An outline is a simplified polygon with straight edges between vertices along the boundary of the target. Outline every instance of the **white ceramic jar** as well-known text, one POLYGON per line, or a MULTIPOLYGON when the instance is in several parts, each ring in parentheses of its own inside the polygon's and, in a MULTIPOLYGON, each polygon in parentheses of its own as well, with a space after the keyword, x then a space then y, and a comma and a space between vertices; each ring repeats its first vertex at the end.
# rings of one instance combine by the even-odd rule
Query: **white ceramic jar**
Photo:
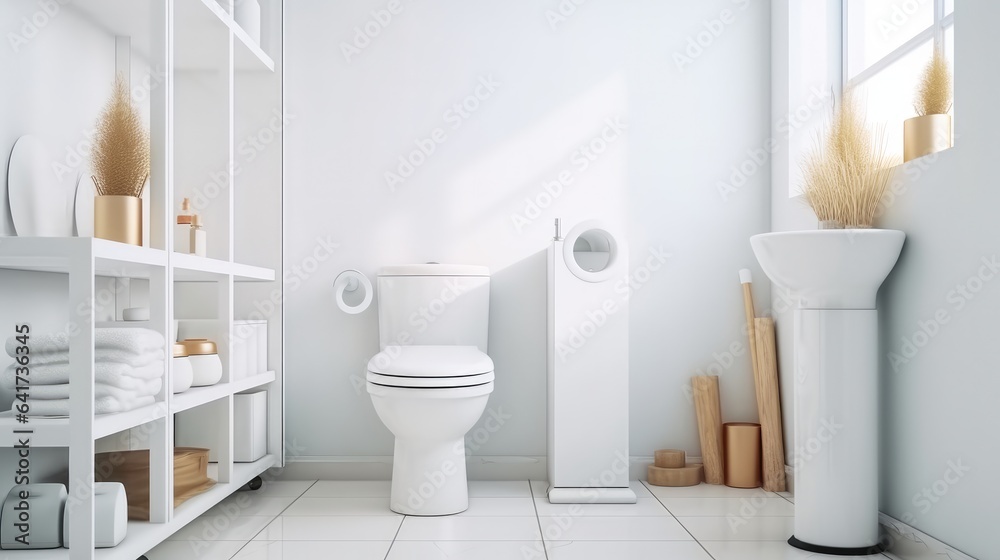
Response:
POLYGON ((184 346, 193 370, 192 386, 197 387, 214 385, 221 380, 223 372, 222 364, 217 351, 217 344, 207 339, 187 339, 181 342, 184 346))
POLYGON ((185 346, 176 342, 173 346, 173 355, 172 392, 175 394, 183 392, 189 389, 192 385, 194 374, 190 359, 185 346))

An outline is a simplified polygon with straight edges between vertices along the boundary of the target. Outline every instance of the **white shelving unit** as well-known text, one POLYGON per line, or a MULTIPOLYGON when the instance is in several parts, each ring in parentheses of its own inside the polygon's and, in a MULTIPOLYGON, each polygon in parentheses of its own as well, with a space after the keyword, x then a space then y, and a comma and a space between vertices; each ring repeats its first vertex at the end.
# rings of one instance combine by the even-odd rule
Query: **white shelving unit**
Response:
MULTIPOLYGON (((257 130, 282 108, 280 56, 283 0, 262 0, 262 46, 235 23, 228 0, 76 0, 68 7, 93 26, 115 37, 129 37, 133 88, 147 82, 152 159, 149 188, 149 235, 143 248, 90 238, 0 238, 0 269, 67 275, 71 380, 70 418, 33 418, 23 425, 9 411, 0 413, 0 447, 11 447, 18 441, 14 430, 31 429, 31 448, 67 448, 70 494, 74 504, 68 519, 72 549, 1 551, 0 559, 95 559, 134 560, 254 478, 284 463, 283 412, 283 354, 281 296, 281 134, 251 161, 241 161, 236 149, 241 135, 257 130), (121 279, 126 286, 138 281, 150 309, 150 321, 123 325, 152 328, 171 340, 174 319, 210 319, 225 371, 220 384, 171 394, 173 369, 168 366, 164 386, 153 405, 120 414, 94 415, 94 331, 109 324, 98 318, 94 304, 96 287, 108 278, 121 279), (94 456, 102 439, 128 432, 141 435, 128 440, 150 450, 150 522, 129 521, 127 540, 113 549, 93 549, 93 504, 94 456), (210 465, 210 476, 218 482, 213 488, 174 508, 173 499, 174 416, 207 404, 219 412, 217 462, 210 465), (254 463, 233 462, 233 394, 262 389, 268 392, 268 454, 254 463), (268 323, 268 363, 262 372, 238 380, 230 369, 234 319, 265 319, 268 323), (202 214, 209 234, 209 258, 175 252, 182 240, 174 239, 174 217, 184 197, 195 200, 195 210, 202 214), (147 66, 148 75, 135 76, 136 66, 147 66), (261 221, 263 211, 278 218, 261 221), (266 313, 259 311, 267 299, 266 313)), ((101 53, 121 61, 121 52, 101 53)), ((166 364, 172 364, 169 345, 165 350, 166 364)))

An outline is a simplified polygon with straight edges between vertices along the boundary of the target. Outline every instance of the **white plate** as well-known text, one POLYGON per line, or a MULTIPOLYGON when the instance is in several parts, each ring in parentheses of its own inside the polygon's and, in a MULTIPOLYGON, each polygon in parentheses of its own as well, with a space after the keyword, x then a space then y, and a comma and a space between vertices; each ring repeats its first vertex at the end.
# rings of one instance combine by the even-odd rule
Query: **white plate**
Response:
POLYGON ((8 193, 7 180, 8 175, 7 168, 4 168, 5 173, 0 179, 0 236, 16 236, 16 231, 11 216, 8 193))
POLYGON ((80 179, 76 190, 75 205, 75 213, 76 235, 80 237, 94 237, 94 198, 96 195, 96 189, 90 174, 84 174, 80 179))
POLYGON ((12 151, 8 169, 8 194, 13 222, 18 236, 64 237, 72 235, 73 226, 72 211, 72 199, 53 176, 50 166, 52 161, 43 144, 36 136, 24 135, 17 140, 12 151))

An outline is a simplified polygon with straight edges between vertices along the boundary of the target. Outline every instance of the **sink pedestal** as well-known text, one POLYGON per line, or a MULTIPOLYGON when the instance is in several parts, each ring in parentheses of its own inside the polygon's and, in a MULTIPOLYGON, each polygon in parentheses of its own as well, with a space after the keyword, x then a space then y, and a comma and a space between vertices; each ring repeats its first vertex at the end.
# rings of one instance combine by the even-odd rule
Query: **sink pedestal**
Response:
POLYGON ((878 323, 875 299, 879 287, 897 260, 904 238, 903 232, 888 230, 828 230, 763 234, 751 238, 751 244, 762 268, 779 289, 788 290, 798 305, 794 312, 794 372, 783 372, 794 377, 794 432, 792 454, 795 496, 794 536, 789 539, 790 545, 812 552, 841 555, 863 555, 881 552, 878 517, 878 432, 878 382, 879 368, 878 323))

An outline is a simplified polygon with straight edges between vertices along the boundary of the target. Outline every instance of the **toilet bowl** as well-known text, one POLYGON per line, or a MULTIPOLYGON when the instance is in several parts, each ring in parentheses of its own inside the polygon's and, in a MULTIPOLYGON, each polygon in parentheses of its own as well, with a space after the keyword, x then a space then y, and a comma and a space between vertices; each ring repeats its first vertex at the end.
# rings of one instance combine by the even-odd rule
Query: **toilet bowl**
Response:
POLYGON ((378 416, 395 437, 390 509, 401 514, 424 516, 447 515, 462 512, 468 508, 465 435, 482 416, 494 384, 494 369, 492 360, 475 346, 422 345, 387 348, 368 363, 367 388, 378 416))

